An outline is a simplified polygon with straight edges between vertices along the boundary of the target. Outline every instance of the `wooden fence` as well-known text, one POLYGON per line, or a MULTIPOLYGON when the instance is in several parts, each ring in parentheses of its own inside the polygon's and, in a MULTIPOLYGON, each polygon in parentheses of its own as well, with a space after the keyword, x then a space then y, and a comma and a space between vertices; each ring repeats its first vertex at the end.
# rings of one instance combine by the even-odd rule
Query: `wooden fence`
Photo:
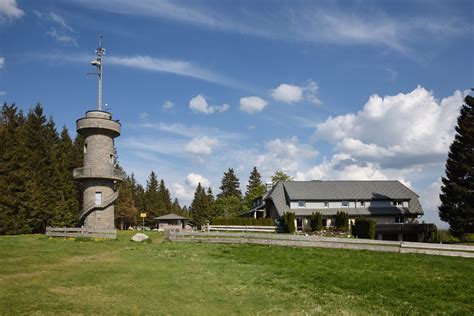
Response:
POLYGON ((244 225, 240 226, 234 225, 205 225, 204 227, 203 225, 203 230, 208 232, 215 231, 236 232, 264 232, 275 233, 276 231, 276 227, 274 226, 250 226, 244 225))
POLYGON ((46 235, 52 237, 71 237, 75 238, 79 237, 94 238, 98 238, 115 239, 117 231, 115 230, 95 230, 83 228, 84 227, 78 228, 56 227, 46 227, 46 235))
POLYGON ((314 236, 303 236, 279 234, 239 233, 217 232, 176 232, 170 231, 165 233, 165 239, 169 241, 203 242, 212 243, 239 243, 269 245, 276 245, 301 247, 333 248, 377 251, 401 253, 418 253, 434 255, 451 256, 474 258, 474 246, 421 243, 416 242, 390 241, 363 239, 337 238, 314 236))

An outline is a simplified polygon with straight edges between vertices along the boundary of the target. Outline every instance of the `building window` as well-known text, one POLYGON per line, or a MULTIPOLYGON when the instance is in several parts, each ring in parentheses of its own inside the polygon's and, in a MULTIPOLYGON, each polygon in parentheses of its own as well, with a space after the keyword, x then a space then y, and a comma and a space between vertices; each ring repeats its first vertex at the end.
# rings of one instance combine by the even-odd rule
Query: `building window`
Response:
POLYGON ((402 206, 402 202, 400 201, 394 201, 391 203, 395 206, 402 206))
POLYGON ((303 208, 307 205, 306 204, 305 201, 298 201, 298 207, 303 208))
POLYGON ((110 163, 113 164, 113 154, 110 154, 110 163))
POLYGON ((404 220, 402 216, 396 216, 395 219, 395 223, 404 223, 404 220))
POLYGON ((347 201, 342 201, 341 203, 343 207, 348 207, 349 206, 349 202, 347 201))
POLYGON ((325 208, 329 208, 329 202, 325 201, 327 202, 324 202, 324 206, 325 208))
POLYGON ((102 203, 102 193, 100 192, 95 192, 95 204, 96 206, 100 206, 102 203))
POLYGON ((360 205, 361 207, 365 207, 365 201, 360 201, 360 205))
POLYGON ((84 146, 84 151, 83 149, 84 153, 87 153, 87 143, 85 143, 84 146))

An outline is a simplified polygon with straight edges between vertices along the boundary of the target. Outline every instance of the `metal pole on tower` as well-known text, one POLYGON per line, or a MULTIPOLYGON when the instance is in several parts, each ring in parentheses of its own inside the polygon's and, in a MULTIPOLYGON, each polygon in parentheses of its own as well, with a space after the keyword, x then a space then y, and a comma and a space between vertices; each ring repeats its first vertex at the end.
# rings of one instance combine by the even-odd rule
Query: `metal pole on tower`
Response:
POLYGON ((101 111, 102 109, 102 65, 103 57, 105 54, 105 49, 103 46, 103 36, 101 33, 99 36, 99 46, 95 51, 97 56, 91 63, 91 65, 96 66, 99 72, 95 73, 87 73, 93 75, 98 75, 98 110, 101 111))
POLYGON ((99 48, 97 49, 97 53, 99 61, 98 70, 98 110, 101 111, 102 105, 102 56, 104 52, 105 54, 105 50, 102 46, 102 40, 103 36, 104 35, 100 34, 99 39, 99 48))

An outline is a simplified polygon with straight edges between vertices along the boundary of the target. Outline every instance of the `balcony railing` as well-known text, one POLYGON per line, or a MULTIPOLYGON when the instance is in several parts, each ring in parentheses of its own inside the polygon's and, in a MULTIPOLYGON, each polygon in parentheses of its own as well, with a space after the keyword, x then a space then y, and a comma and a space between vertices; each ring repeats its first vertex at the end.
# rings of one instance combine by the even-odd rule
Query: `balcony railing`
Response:
POLYGON ((116 168, 102 169, 97 169, 89 167, 82 167, 80 168, 75 168, 73 171, 73 177, 77 179, 84 178, 106 178, 110 179, 119 180, 119 181, 125 178, 125 173, 121 170, 116 168))

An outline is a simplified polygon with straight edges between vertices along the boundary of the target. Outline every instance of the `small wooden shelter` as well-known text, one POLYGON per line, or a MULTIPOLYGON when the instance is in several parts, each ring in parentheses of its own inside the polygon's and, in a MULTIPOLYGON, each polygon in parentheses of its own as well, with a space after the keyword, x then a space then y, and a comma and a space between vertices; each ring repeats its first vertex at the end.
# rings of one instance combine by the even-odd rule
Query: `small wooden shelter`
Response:
POLYGON ((155 219, 157 223, 157 227, 160 229, 165 229, 163 230, 172 229, 184 229, 189 219, 185 217, 172 213, 170 213, 159 217, 155 217, 155 219))

